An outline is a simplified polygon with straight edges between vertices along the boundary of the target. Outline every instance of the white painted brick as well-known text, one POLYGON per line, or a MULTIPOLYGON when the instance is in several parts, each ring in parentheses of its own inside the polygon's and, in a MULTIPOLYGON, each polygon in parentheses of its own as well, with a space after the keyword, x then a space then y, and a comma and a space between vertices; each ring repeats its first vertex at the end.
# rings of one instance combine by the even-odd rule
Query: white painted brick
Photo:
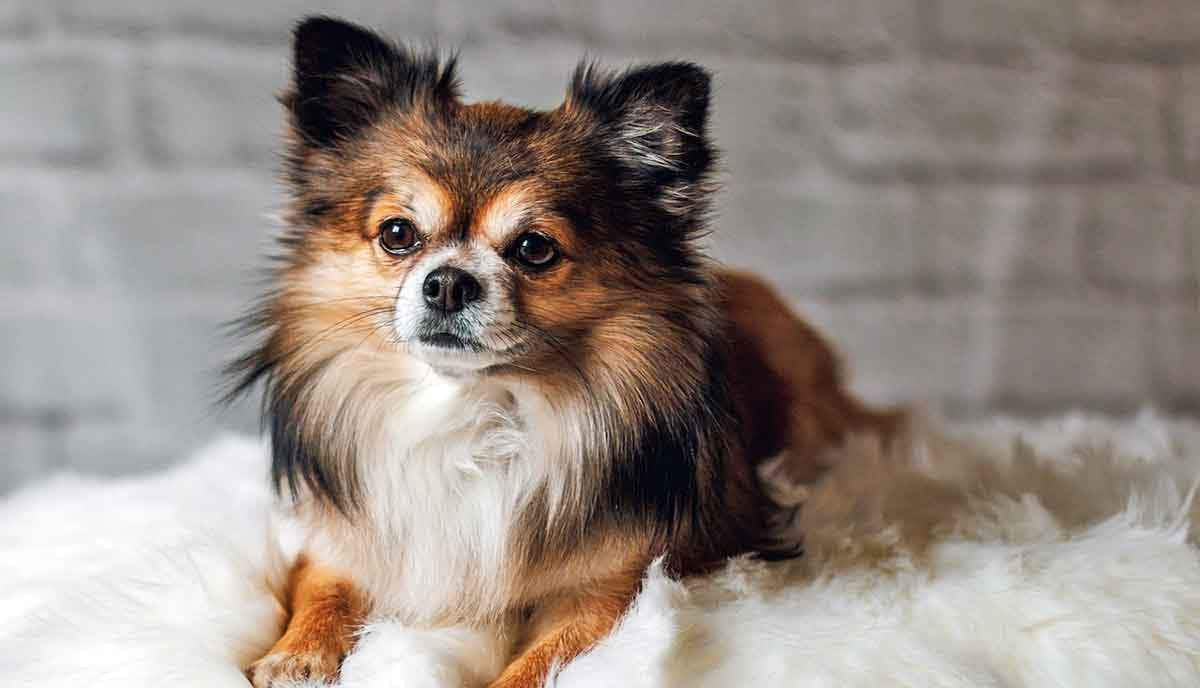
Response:
POLYGON ((1157 400, 1165 403, 1188 404, 1195 408, 1200 404, 1200 303, 1194 300, 1189 303, 1176 304, 1159 309, 1154 316, 1150 350, 1155 382, 1162 398, 1157 400))
POLYGON ((128 309, 111 302, 81 299, 69 309, 39 309, 33 312, 7 313, 4 317, 5 336, 0 337, 0 405, 30 413, 54 410, 75 414, 86 413, 108 415, 123 413, 138 399, 143 388, 141 357, 145 352, 128 309))
POLYGON ((484 3, 467 0, 443 0, 435 4, 435 19, 439 34, 450 43, 461 46, 467 51, 498 45, 518 46, 523 45, 532 48, 529 42, 536 41, 539 47, 528 50, 529 56, 534 56, 545 42, 573 43, 581 46, 593 42, 594 6, 586 0, 557 0, 548 3, 535 0, 494 0, 484 3))
POLYGON ((64 199, 50 187, 26 182, 0 183, 0 246, 5 247, 0 253, 0 288, 11 289, 31 287, 36 288, 62 284, 75 276, 69 268, 75 260, 61 209, 64 199))
POLYGON ((175 461, 224 430, 252 433, 257 431, 257 398, 251 395, 225 410, 216 403, 221 387, 220 368, 246 345, 221 335, 222 327, 237 311, 233 304, 227 309, 197 308, 183 301, 175 305, 165 304, 139 312, 130 328, 139 345, 139 388, 136 402, 115 422, 94 422, 84 419, 69 426, 63 434, 65 461, 77 469, 107 473, 123 473, 175 461))
POLYGON ((1093 188, 1088 191, 1083 220, 1085 255, 1089 277, 1103 285, 1124 288, 1179 288, 1194 278, 1192 258, 1200 247, 1192 244, 1191 234, 1200 229, 1200 207, 1191 191, 1186 188, 1157 184, 1142 186, 1106 188, 1093 188))
POLYGON ((60 12, 63 22, 73 31, 123 35, 151 32, 173 32, 196 35, 215 35, 258 42, 282 43, 286 41, 293 26, 304 16, 319 13, 337 15, 418 40, 429 38, 435 32, 434 3, 414 2, 373 2, 369 0, 340 0, 321 2, 310 0, 272 0, 268 2, 247 1, 177 0, 167 3, 146 2, 142 0, 62 0, 60 12))
POLYGON ((118 181, 115 185, 101 184, 87 185, 72 200, 72 221, 89 228, 87 253, 103 289, 115 290, 135 300, 143 294, 168 294, 217 295, 239 301, 254 295, 254 268, 260 265, 274 225, 265 216, 278 205, 273 189, 265 177, 229 174, 159 178, 151 176, 118 181))
POLYGON ((176 308, 159 308, 143 315, 141 320, 145 346, 145 364, 148 383, 147 396, 156 402, 146 409, 148 419, 156 426, 164 429, 166 435, 203 439, 221 426, 250 431, 257 427, 257 399, 249 398, 225 411, 216 403, 224 389, 223 368, 251 344, 228 335, 224 325, 242 312, 241 304, 231 304, 226 308, 190 308, 182 304, 176 308))
POLYGON ((602 40, 620 44, 683 48, 691 52, 700 48, 709 51, 788 57, 838 58, 892 53, 914 43, 917 24, 915 3, 910 0, 841 0, 837 2, 797 2, 793 0, 773 0, 755 3, 752 8, 738 3, 713 2, 701 5, 687 0, 670 0, 649 5, 635 0, 610 0, 592 4, 587 29, 602 40))
POLYGON ((982 390, 975 379, 978 355, 977 326, 969 304, 956 300, 898 300, 882 298, 868 301, 833 302, 802 299, 795 303, 798 311, 827 335, 846 363, 853 388, 867 399, 880 403, 918 402, 936 407, 959 408, 976 404, 981 397, 982 390))
POLYGON ((466 99, 475 102, 501 100, 521 106, 547 109, 555 107, 562 102, 571 75, 578 62, 585 57, 583 48, 569 42, 542 41, 533 50, 528 44, 468 42, 462 45, 458 70, 466 99))
POLYGON ((0 498, 32 480, 47 474, 55 468, 55 440, 47 430, 30 423, 15 420, 9 421, 0 419, 0 498))
POLYGON ((1178 90, 1174 95, 1171 111, 1173 119, 1173 127, 1178 136, 1179 149, 1176 153, 1185 171, 1194 177, 1200 178, 1200 66, 1183 70, 1177 82, 1178 90))
POLYGON ((1083 287, 1086 277, 1092 284, 1116 289, 1179 288, 1191 278, 1189 227, 1200 226, 1196 204, 1185 187, 1158 184, 1086 184, 1065 186, 979 188, 974 186, 935 187, 926 193, 918 233, 928 261, 926 271, 947 285, 980 285, 1059 292, 1083 287))
POLYGON ((871 175, 906 173, 926 174, 1108 173, 1160 167, 1164 156, 1159 80, 1150 68, 1122 67, 1028 70, 937 63, 922 65, 891 64, 854 67, 836 84, 834 141, 838 155, 853 172, 871 175))
POLYGON ((0 160, 37 161, 66 164, 93 163, 104 155, 110 127, 109 116, 105 109, 107 76, 102 65, 80 54, 48 54, 40 51, 7 52, 0 56, 0 160))
POLYGON ((923 274, 950 289, 977 286, 1006 289, 1027 287, 1055 289, 1077 284, 1081 276, 1079 241, 1080 202, 1077 194, 1069 190, 1049 190, 1041 188, 1006 186, 988 188, 971 185, 936 186, 922 194, 920 218, 917 224, 917 242, 923 254, 923 274))
POLYGON ((988 345, 991 351, 989 402, 1003 407, 1047 410, 1086 406, 1133 408, 1152 393, 1147 353, 1147 329, 1149 325, 1145 312, 1132 305, 1055 299, 1035 302, 1015 300, 1000 304, 984 313, 988 345))
POLYGON ((84 420, 72 423, 60 433, 60 440, 63 465, 73 470, 90 475, 120 475, 159 469, 185 458, 188 450, 198 445, 193 438, 166 438, 158 428, 129 419, 123 419, 117 422, 84 420))
POLYGON ((39 16, 29 0, 0 0, 0 36, 10 37, 23 36, 35 29, 39 23, 39 16))
POLYGON ((820 174, 827 166, 830 145, 828 137, 832 127, 832 109, 828 72, 825 68, 791 63, 782 64, 746 60, 712 59, 704 62, 714 73, 712 105, 712 133, 722 154, 722 166, 727 174, 727 184, 732 188, 748 182, 770 181, 778 183, 791 179, 820 174))
POLYGON ((1082 51, 1091 56, 1106 56, 1112 59, 1131 58, 1157 59, 1181 54, 1194 54, 1200 47, 1200 4, 1189 0, 936 0, 934 14, 938 31, 951 44, 977 50, 1007 50, 1042 46, 1063 47, 1082 51))
POLYGON ((249 165, 270 171, 279 142, 283 112, 275 97, 287 85, 286 59, 281 51, 273 52, 241 50, 207 44, 174 44, 151 52, 136 76, 142 125, 148 154, 157 164, 212 164, 249 165))
POLYGON ((56 413, 63 421, 51 430, 56 442, 39 450, 24 439, 15 450, 42 466, 52 459, 83 471, 107 473, 127 472, 175 460, 224 429, 253 433, 257 426, 257 398, 246 398, 224 412, 215 403, 220 380, 218 370, 240 346, 219 336, 220 325, 238 312, 235 303, 226 308, 204 309, 183 301, 172 306, 161 302, 132 309, 92 302, 59 317, 35 314, 4 319, 13 332, 0 340, 0 409, 14 409, 20 418, 36 419, 56 413))
POLYGON ((904 188, 865 189, 835 182, 811 182, 794 187, 763 185, 739 187, 724 196, 713 236, 715 255, 724 261, 764 272, 785 288, 796 293, 841 288, 894 289, 912 280, 916 272, 918 255, 913 226, 917 203, 913 194, 904 188))
POLYGON ((908 48, 915 40, 917 20, 911 0, 846 0, 836 3, 774 1, 758 2, 751 12, 736 3, 700 3, 677 0, 656 3, 651 7, 629 0, 612 0, 602 3, 573 0, 546 3, 517 0, 483 3, 454 0, 438 4, 441 35, 451 41, 469 43, 501 40, 567 40, 598 50, 627 50, 659 57, 693 55, 697 52, 769 56, 775 59, 802 57, 825 59, 873 57, 908 48))

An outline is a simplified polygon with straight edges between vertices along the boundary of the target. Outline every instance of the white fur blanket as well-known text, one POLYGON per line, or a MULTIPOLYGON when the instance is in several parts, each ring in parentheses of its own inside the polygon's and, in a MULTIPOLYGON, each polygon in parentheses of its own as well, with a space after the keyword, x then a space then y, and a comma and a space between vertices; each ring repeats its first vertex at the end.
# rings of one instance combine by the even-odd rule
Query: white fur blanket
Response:
MULTIPOLYGON (((1077 415, 1031 425, 1002 420, 954 430, 955 440, 929 431, 893 457, 883 457, 871 446, 851 446, 836 473, 807 496, 804 514, 809 550, 804 558, 776 565, 740 560, 708 579, 678 583, 651 570, 640 598, 614 634, 590 653, 565 666, 555 679, 558 688, 682 686, 1200 686, 1200 560, 1197 556, 1193 489, 1200 474, 1200 426, 1145 414, 1121 422, 1077 415)), ((283 564, 271 553, 264 452, 256 442, 226 437, 177 468, 149 477, 104 481, 63 474, 0 502, 0 687, 246 686, 240 668, 268 648, 278 630, 280 611, 269 591, 283 564)), ((503 652, 494 642, 467 631, 416 631, 381 620, 370 626, 343 670, 345 688, 478 685, 498 669, 503 652)))

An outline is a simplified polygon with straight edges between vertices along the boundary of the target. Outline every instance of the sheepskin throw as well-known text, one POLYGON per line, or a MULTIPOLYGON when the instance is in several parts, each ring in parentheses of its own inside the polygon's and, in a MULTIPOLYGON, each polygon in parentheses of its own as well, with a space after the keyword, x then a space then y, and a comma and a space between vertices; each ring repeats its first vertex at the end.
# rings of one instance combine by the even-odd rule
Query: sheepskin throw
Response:
MULTIPOLYGON (((922 428, 890 453, 867 441, 849 442, 836 469, 817 486, 775 486, 777 498, 800 505, 791 525, 804 533, 805 556, 787 562, 735 561, 708 578, 678 582, 650 570, 640 596, 615 633, 589 653, 561 668, 552 683, 559 688, 599 687, 970 686, 1200 686, 1200 574, 1194 494, 1200 474, 1200 425, 1145 413, 1126 420, 1074 415, 1034 423, 998 420, 947 429, 922 428)), ((282 612, 272 592, 286 567, 288 547, 271 512, 264 448, 254 440, 224 437, 176 468, 152 475, 115 480, 61 474, 0 501, 0 687, 246 687, 241 668, 267 650, 279 632, 282 612)), ((503 664, 505 650, 496 640, 465 629, 417 630, 381 618, 368 626, 342 672, 344 688, 483 686, 503 664)))

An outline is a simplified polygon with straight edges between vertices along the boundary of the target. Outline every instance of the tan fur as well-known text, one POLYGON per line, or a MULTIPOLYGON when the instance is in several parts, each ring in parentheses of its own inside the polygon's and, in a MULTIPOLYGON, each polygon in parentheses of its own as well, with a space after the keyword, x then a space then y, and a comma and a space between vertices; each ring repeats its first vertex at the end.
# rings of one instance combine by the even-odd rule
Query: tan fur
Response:
POLYGON ((542 685, 553 667, 562 665, 584 652, 610 632, 635 597, 646 563, 642 561, 626 567, 614 576, 549 600, 535 611, 516 656, 490 688, 535 688, 542 685))
MULTIPOLYGON (((293 568, 289 581, 289 606, 291 614, 287 630, 268 655, 253 664, 246 673, 256 688, 271 685, 272 681, 299 680, 331 681, 336 679, 341 662, 353 647, 353 635, 365 616, 365 603, 351 582, 302 556, 293 568)), ((617 572, 547 599, 533 611, 513 660, 490 688, 533 688, 542 684, 552 667, 560 666, 587 650, 611 630, 627 608, 636 594, 646 562, 639 561, 621 566, 617 572)))
MULTIPOLYGON (((504 189, 491 197, 478 211, 476 223, 480 235, 494 247, 502 248, 518 234, 527 229, 526 222, 531 217, 545 218, 546 213, 539 205, 535 186, 518 182, 509 185, 504 189)), ((548 228, 543 225, 551 224, 544 220, 539 223, 538 229, 547 234, 561 238, 565 233, 561 228, 548 228)))
POLYGON ((286 631, 267 655, 250 666, 246 674, 256 688, 264 688, 282 681, 325 680, 336 678, 342 661, 353 646, 355 631, 365 620, 367 604, 351 580, 301 555, 290 572, 286 594, 286 606, 290 615, 286 631))

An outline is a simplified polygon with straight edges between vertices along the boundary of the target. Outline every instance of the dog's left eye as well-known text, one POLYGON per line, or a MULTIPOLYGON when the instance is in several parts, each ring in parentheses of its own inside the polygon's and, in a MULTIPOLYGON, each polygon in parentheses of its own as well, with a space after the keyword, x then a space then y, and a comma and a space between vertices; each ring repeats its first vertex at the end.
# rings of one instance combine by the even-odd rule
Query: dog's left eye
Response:
POLYGON ((530 232, 519 236, 515 243, 512 254, 518 262, 529 268, 542 269, 552 265, 559 257, 559 250, 551 239, 542 234, 534 232, 530 232))
POLYGON ((403 255, 411 252, 420 246, 420 239, 412 222, 402 218, 392 218, 381 223, 379 231, 379 243, 385 251, 394 255, 403 255))

